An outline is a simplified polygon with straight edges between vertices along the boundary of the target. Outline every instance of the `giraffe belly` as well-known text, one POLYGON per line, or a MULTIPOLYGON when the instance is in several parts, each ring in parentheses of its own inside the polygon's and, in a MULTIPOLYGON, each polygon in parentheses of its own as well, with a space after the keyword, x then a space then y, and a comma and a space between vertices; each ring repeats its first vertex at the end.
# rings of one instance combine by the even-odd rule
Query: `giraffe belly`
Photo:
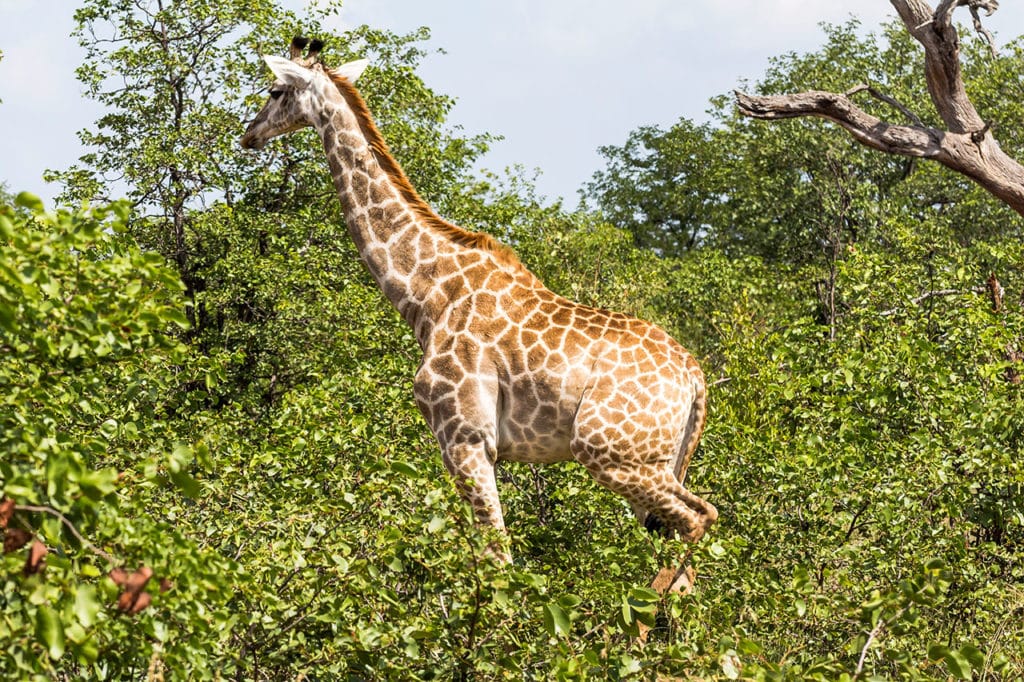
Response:
POLYGON ((556 434, 537 435, 530 441, 521 438, 513 439, 499 439, 499 444, 497 450, 497 460, 526 463, 549 463, 565 461, 572 459, 569 447, 570 437, 556 434))
POLYGON ((512 382, 508 390, 502 393, 502 403, 498 421, 497 455, 499 460, 532 463, 549 463, 572 459, 570 448, 575 410, 578 400, 566 394, 566 389, 560 381, 554 380, 549 382, 512 382))

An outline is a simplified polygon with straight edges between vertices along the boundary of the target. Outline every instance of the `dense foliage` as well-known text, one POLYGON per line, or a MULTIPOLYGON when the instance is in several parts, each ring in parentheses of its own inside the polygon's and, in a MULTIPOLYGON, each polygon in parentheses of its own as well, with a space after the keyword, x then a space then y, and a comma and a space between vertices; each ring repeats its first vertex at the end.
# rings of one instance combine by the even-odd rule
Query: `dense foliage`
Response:
MULTIPOLYGON (((396 155, 425 196, 449 218, 504 238, 550 287, 573 298, 655 319, 701 356, 712 388, 709 426, 687 484, 717 505, 722 518, 692 555, 699 576, 694 594, 661 599, 645 585, 684 548, 637 528, 624 501, 596 485, 578 465, 506 466, 500 482, 516 563, 509 570, 484 558, 486 543, 454 491, 410 394, 419 348, 363 270, 347 238, 316 139, 304 134, 276 142, 259 158, 238 152, 234 144, 265 80, 255 52, 284 45, 297 28, 324 36, 323 14, 299 18, 263 1, 158 3, 87 0, 77 14, 89 56, 79 75, 109 112, 85 138, 95 147, 78 168, 59 173, 68 207, 90 198, 93 207, 46 209, 32 196, 0 197, 0 526, 4 534, 0 627, 0 675, 6 679, 949 679, 1017 679, 1024 675, 1024 397, 1024 260, 1020 220, 962 179, 934 167, 874 155, 811 120, 769 125, 736 118, 722 101, 713 123, 642 128, 609 157, 588 191, 595 209, 571 212, 538 203, 527 180, 471 174, 488 137, 461 137, 444 124, 451 103, 415 76, 426 32, 403 37, 365 27, 328 40, 331 61, 359 52, 374 63, 360 83, 396 155), (639 622, 654 627, 644 647, 636 640, 639 622)), ((865 79, 924 109, 918 52, 898 30, 865 35, 853 25, 829 28, 821 51, 775 59, 761 86, 768 91, 807 86, 846 88, 865 79)), ((968 51, 971 94, 999 122, 1007 146, 1021 137, 1019 103, 1008 82, 1024 65, 1016 45, 983 69, 981 50, 968 51)))

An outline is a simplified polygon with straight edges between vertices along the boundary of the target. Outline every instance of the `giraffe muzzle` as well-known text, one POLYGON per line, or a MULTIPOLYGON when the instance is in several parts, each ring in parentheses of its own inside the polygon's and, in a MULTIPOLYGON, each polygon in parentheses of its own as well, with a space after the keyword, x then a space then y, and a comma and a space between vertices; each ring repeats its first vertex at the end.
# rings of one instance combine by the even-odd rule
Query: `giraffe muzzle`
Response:
POLYGON ((256 135, 251 131, 247 131, 240 140, 240 146, 245 149, 254 150, 261 150, 266 145, 267 140, 256 135))

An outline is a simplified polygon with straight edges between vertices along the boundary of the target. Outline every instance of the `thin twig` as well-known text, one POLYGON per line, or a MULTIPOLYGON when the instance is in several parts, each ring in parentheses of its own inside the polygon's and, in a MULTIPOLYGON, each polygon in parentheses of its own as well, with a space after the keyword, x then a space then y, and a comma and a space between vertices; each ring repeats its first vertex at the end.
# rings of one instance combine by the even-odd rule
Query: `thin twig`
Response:
POLYGON ((59 511, 49 506, 17 505, 14 510, 27 512, 44 513, 56 517, 84 547, 111 564, 116 564, 117 562, 113 556, 98 547, 83 537, 71 521, 59 511))
POLYGON ((848 91, 844 94, 848 97, 863 91, 867 92, 873 97, 888 104, 897 109, 902 113, 916 125, 920 127, 925 127, 924 123, 914 112, 894 98, 865 83, 861 83, 848 91))
MULTIPOLYGON (((915 306, 919 306, 923 302, 933 298, 972 293, 985 293, 985 287, 973 287, 968 289, 945 289, 926 292, 918 297, 912 298, 909 302, 915 306)), ((883 317, 895 315, 903 310, 902 308, 893 308, 879 313, 883 317)))
POLYGON ((844 539, 843 544, 848 543, 857 527, 857 522, 860 517, 867 509, 871 501, 866 499, 855 513, 852 518, 844 539))
MULTIPOLYGON (((887 624, 891 622, 881 618, 870 632, 860 655, 853 679, 856 680, 860 675, 863 670, 868 650, 875 639, 882 631, 887 624)), ((905 608, 899 611, 891 620, 893 623, 903 615, 905 608)))
MULTIPOLYGON (((982 24, 978 11, 978 7, 971 5, 970 10, 973 21, 973 25, 976 32, 981 35, 988 45, 991 57, 994 58, 998 57, 998 52, 993 34, 986 28, 982 24)), ((991 15, 993 9, 989 9, 987 14, 991 15)))

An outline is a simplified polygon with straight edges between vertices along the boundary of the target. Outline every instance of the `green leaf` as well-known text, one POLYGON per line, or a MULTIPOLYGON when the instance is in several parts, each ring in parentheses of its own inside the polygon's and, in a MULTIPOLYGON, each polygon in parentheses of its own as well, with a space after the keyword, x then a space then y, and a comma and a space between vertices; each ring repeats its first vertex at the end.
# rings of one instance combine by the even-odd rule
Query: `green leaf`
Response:
POLYGON ((624 624, 628 627, 632 626, 634 622, 634 612, 629 600, 628 597, 623 597, 621 605, 621 614, 624 624))
POLYGON ((763 647, 756 642, 748 639, 741 639, 738 646, 739 652, 748 655, 760 655, 763 651, 763 647))
POLYGON ((623 654, 619 659, 618 666, 616 671, 620 679, 622 679, 636 674, 640 672, 642 668, 642 662, 639 660, 627 654, 623 654))
POLYGON ((396 472, 412 478, 419 478, 420 476, 418 469, 413 464, 402 461, 395 461, 391 463, 391 469, 396 472))
POLYGON ((17 327, 15 321, 15 317, 14 308, 0 301, 0 327, 12 334, 17 333, 17 327))
POLYGON ((15 203, 19 206, 26 208, 36 213, 42 212, 44 208, 43 204, 39 197, 27 191, 21 191, 15 198, 15 203))
POLYGON ((201 491, 201 487, 198 481, 190 474, 182 469, 178 471, 173 471, 169 473, 170 478, 177 487, 188 497, 194 499, 200 496, 201 491))
POLYGON ((108 419, 100 425, 100 431, 103 436, 108 439, 112 439, 117 436, 118 428, 118 422, 113 419, 108 419))
POLYGON ((556 603, 544 604, 543 611, 544 627, 550 635, 555 637, 567 635, 570 630, 570 621, 568 616, 562 608, 556 603))
POLYGON ((47 605, 39 605, 36 616, 36 630, 37 636, 46 646, 51 660, 58 660, 64 654, 65 640, 64 630, 57 612, 51 607, 47 605))
POLYGON ((970 679, 971 675, 971 666, 968 660, 959 651, 955 651, 944 645, 932 645, 928 650, 928 658, 934 661, 943 661, 951 674, 958 679, 970 679))
POLYGON ((977 647, 970 644, 966 644, 960 648, 959 652, 962 657, 968 661, 973 669, 978 670, 982 670, 985 665, 985 654, 977 647))
POLYGON ((88 628, 95 624, 96 620, 96 615, 99 613, 101 606, 97 598, 95 587, 89 584, 84 583, 80 583, 76 586, 74 605, 74 612, 79 622, 83 627, 88 628))
POLYGON ((432 534, 436 533, 447 526, 447 521, 445 517, 438 515, 434 515, 429 522, 427 528, 428 532, 432 534))
POLYGON ((741 671, 742 665, 734 650, 730 650, 720 655, 718 661, 723 674, 728 679, 738 679, 741 671))
POLYGON ((186 330, 190 328, 190 324, 186 315, 180 310, 173 308, 168 308, 163 311, 164 318, 173 323, 180 328, 186 330))

